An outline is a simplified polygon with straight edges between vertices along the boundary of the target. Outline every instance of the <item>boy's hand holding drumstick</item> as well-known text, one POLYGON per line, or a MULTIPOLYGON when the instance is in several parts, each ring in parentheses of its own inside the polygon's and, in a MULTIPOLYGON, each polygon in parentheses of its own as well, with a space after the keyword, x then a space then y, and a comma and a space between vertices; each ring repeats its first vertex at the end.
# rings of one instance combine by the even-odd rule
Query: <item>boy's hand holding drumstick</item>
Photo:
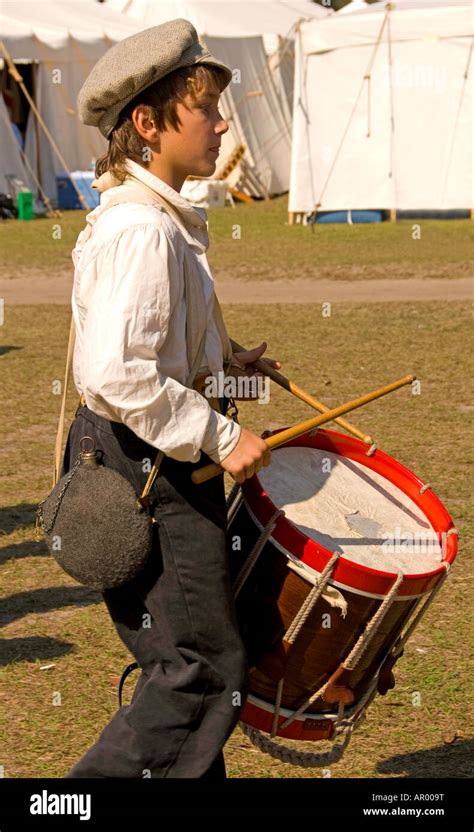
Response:
MULTIPOLYGON (((264 440, 250 431, 242 427, 239 441, 233 450, 219 465, 226 471, 240 484, 246 479, 251 477, 262 468, 270 464, 271 460, 271 452, 264 440)), ((233 358, 242 369, 241 376, 250 377, 263 377, 262 373, 252 368, 246 369, 248 365, 260 359, 267 347, 266 341, 259 346, 250 350, 239 351, 233 354, 233 358)), ((275 369, 279 369, 283 365, 277 360, 266 358, 262 360, 275 369)))

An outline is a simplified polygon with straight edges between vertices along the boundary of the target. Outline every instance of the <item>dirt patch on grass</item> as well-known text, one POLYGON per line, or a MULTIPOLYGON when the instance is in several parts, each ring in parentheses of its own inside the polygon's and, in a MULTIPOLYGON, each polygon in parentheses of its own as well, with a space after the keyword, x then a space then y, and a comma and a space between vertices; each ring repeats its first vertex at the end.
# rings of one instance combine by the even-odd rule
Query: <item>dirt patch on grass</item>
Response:
POLYGON ((447 281, 443 279, 415 278, 411 280, 383 279, 346 281, 342 280, 335 281, 326 279, 310 280, 297 279, 290 282, 284 280, 236 282, 231 283, 216 279, 216 289, 221 302, 230 304, 237 303, 261 304, 278 303, 291 304, 331 302, 335 303, 354 302, 372 303, 377 302, 399 302, 446 301, 465 300, 473 297, 473 281, 469 278, 447 281))
MULTIPOLYGON (((380 279, 366 274, 371 270, 365 269, 365 279, 343 279, 342 272, 336 280, 314 275, 310 278, 283 279, 273 275, 271 279, 252 277, 246 269, 246 280, 223 271, 215 275, 216 290, 220 301, 227 304, 241 303, 252 304, 346 302, 385 302, 454 301, 472 299, 474 283, 471 277, 448 280, 442 277, 414 277, 410 279, 394 277, 380 279)), ((48 276, 43 270, 32 269, 16 277, 0 277, 0 297, 4 298, 6 305, 70 304, 73 280, 71 270, 48 276)))

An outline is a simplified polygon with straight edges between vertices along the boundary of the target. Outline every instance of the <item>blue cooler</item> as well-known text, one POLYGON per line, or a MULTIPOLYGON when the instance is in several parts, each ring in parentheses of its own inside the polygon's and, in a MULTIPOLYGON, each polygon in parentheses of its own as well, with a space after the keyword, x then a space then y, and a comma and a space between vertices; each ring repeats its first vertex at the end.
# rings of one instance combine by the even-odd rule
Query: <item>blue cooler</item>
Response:
POLYGON ((75 189, 69 177, 65 175, 56 176, 58 195, 58 208, 64 210, 71 210, 84 209, 91 210, 99 205, 100 197, 100 192, 92 188, 91 185, 95 178, 94 171, 77 171, 71 172, 71 177, 80 193, 84 198, 85 202, 81 204, 75 189))
POLYGON ((353 224, 367 223, 382 222, 384 218, 382 211, 376 210, 354 210, 350 211, 318 212, 315 217, 314 223, 349 223, 349 213, 353 224))

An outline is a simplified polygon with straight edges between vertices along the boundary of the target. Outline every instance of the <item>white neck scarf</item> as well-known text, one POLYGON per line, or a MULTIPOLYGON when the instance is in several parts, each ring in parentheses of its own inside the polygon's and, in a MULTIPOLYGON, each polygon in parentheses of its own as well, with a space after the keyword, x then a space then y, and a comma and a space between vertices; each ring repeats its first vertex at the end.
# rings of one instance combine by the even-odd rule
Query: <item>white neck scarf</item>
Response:
MULTIPOLYGON (((120 188, 107 204, 107 209, 117 204, 128 201, 141 202, 148 204, 158 204, 170 215, 179 226, 189 243, 189 235, 183 225, 183 219, 177 207, 160 193, 138 178, 131 171, 122 183, 111 171, 107 171, 94 181, 92 186, 102 193, 113 187, 120 188)), ((203 289, 198 271, 193 265, 194 258, 190 250, 184 261, 187 323, 186 324, 187 354, 189 366, 192 366, 202 340, 204 331, 207 325, 207 311, 203 289)), ((232 348, 220 307, 217 297, 214 292, 213 318, 221 339, 224 365, 228 365, 232 358, 232 348)), ((198 370, 199 375, 208 372, 209 368, 204 364, 198 370)))

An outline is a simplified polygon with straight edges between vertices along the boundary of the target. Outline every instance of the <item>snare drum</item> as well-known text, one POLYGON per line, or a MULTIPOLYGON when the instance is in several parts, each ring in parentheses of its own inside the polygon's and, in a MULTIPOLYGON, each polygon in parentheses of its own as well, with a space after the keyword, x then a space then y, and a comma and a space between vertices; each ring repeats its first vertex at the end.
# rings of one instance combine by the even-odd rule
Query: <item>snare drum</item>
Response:
POLYGON ((238 623, 250 666, 250 691, 241 714, 241 723, 274 736, 303 740, 331 739, 342 715, 356 724, 375 695, 394 687, 390 669, 402 652, 404 644, 441 585, 456 554, 457 536, 451 519, 432 489, 397 461, 378 449, 371 457, 362 441, 321 428, 314 436, 307 434, 272 451, 272 463, 234 490, 228 503, 228 546, 238 623))

